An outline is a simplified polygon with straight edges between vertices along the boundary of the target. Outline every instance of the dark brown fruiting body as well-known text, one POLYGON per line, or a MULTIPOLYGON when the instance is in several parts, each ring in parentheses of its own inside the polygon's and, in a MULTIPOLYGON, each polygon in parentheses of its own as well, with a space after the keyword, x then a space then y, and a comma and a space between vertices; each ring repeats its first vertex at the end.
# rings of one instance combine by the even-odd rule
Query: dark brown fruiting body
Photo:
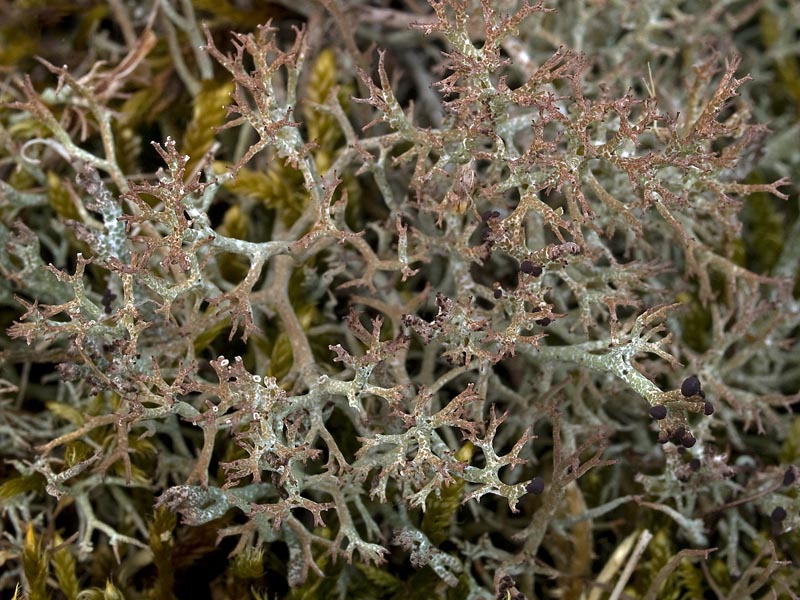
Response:
POLYGON ((781 522, 786 518, 787 514, 786 510, 782 507, 779 506, 774 509, 770 515, 770 519, 774 522, 781 522))
POLYGON ((656 420, 661 420, 667 417, 667 408, 663 405, 657 405, 650 408, 649 413, 651 417, 656 420))
POLYGON ((790 466, 785 472, 782 484, 785 486, 789 486, 793 484, 796 479, 796 475, 794 471, 794 467, 790 466))
POLYGON ((683 438, 686 431, 685 427, 680 426, 672 432, 671 438, 676 445, 681 444, 683 438))
POLYGON ((536 495, 540 495, 544 491, 545 485, 544 480, 540 477, 536 476, 529 483, 526 488, 529 493, 536 495))
POLYGON ((701 390, 701 385, 700 381, 696 375, 692 375, 684 380, 681 386, 681 394, 685 397, 691 397, 699 394, 701 390))
POLYGON ((542 274, 542 267, 538 265, 534 265, 531 261, 526 260, 521 263, 520 268, 521 272, 532 276, 537 277, 542 274))
POLYGON ((497 598, 500 600, 506 600, 508 594, 507 593, 515 584, 513 580, 510 576, 506 575, 500 579, 498 590, 498 594, 497 598))

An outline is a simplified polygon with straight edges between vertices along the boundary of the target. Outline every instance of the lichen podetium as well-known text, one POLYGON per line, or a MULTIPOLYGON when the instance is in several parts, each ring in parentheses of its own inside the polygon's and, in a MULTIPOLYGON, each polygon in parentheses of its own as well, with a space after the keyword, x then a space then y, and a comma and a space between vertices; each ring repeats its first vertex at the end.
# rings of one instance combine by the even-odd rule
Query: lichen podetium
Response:
POLYGON ((0 367, 0 593, 31 598, 498 598, 790 598, 800 586, 798 467, 800 460, 799 244, 797 123, 798 7, 791 3, 478 0, 258 3, 165 0, 139 3, 5 3, 0 114, 0 297, 4 317, 0 367))

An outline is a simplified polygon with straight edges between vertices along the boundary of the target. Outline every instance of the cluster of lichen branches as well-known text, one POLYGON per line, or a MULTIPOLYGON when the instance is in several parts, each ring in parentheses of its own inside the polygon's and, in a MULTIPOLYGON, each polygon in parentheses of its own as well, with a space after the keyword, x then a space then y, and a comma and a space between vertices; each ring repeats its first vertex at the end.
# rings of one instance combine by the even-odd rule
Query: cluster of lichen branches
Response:
POLYGON ((624 2, 578 3, 557 13, 547 2, 430 0, 430 7, 358 7, 335 1, 274 8, 273 20, 251 32, 229 34, 244 17, 228 4, 159 1, 137 16, 115 1, 107 9, 121 31, 114 62, 60 66, 41 59, 37 78, 15 73, 2 93, 0 211, 0 293, 9 339, 3 342, 0 496, 8 575, 0 576, 0 590, 22 580, 29 598, 47 598, 55 586, 70 599, 91 579, 90 595, 173 597, 188 572, 180 547, 211 557, 217 543, 234 559, 213 585, 229 594, 376 597, 531 598, 550 593, 568 597, 701 597, 708 588, 724 599, 790 591, 800 578, 787 564, 800 557, 800 545, 781 536, 800 526, 795 461, 800 461, 800 427, 786 418, 800 397, 799 305, 795 295, 800 252, 780 236, 754 240, 741 227, 762 231, 796 210, 771 203, 790 200, 790 162, 755 121, 740 58, 724 46, 757 22, 767 45, 782 47, 773 12, 719 7, 700 16, 661 1, 646 10, 624 2), (361 52, 379 32, 388 33, 379 52, 361 52), (182 100, 192 102, 191 115, 174 107, 182 100), (616 46, 604 42, 609 31, 620 33, 616 46), (759 160, 778 155, 771 171, 759 160))

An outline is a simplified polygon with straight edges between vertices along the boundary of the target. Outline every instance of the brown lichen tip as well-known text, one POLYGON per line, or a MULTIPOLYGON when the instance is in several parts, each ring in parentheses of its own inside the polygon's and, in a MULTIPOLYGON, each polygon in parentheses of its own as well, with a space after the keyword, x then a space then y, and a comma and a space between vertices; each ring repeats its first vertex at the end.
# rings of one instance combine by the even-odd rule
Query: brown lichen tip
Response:
POLYGON ((699 379, 696 375, 692 375, 683 381, 681 387, 681 394, 685 397, 692 397, 698 395, 701 391, 701 384, 699 379))

